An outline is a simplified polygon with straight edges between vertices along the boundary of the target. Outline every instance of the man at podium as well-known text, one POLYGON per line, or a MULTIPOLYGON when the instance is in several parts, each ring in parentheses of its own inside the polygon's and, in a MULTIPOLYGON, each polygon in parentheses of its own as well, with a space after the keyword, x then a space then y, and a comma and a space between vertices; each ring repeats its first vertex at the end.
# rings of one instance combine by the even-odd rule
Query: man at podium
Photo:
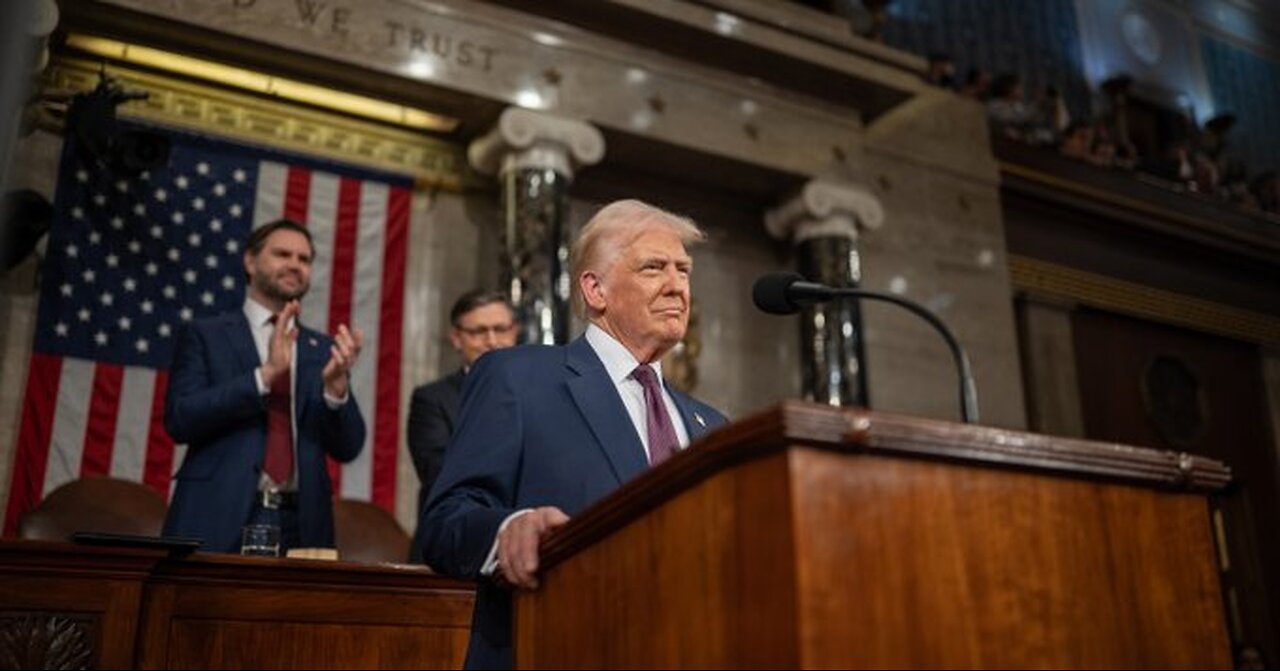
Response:
POLYGON ((636 200, 622 200, 605 206, 583 228, 571 251, 575 304, 590 323, 585 334, 566 346, 529 345, 487 353, 476 362, 464 385, 460 421, 420 522, 423 555, 427 563, 443 574, 480 579, 466 668, 511 668, 511 589, 536 589, 540 540, 595 501, 674 454, 706 432, 727 422, 720 412, 663 384, 660 359, 685 335, 689 317, 691 260, 686 247, 705 238, 694 222, 636 200))

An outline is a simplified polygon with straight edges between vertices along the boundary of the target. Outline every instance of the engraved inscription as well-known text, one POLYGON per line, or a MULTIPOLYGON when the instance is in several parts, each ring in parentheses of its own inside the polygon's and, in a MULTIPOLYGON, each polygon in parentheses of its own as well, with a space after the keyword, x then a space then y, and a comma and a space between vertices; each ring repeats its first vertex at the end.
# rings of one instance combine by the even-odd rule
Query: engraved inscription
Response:
POLYGON ((466 39, 425 29, 421 27, 392 20, 385 20, 384 25, 387 30, 386 46, 390 48, 407 51, 416 55, 427 55, 445 62, 451 62, 463 67, 478 69, 483 72, 489 72, 492 68, 494 56, 497 52, 495 48, 466 39))

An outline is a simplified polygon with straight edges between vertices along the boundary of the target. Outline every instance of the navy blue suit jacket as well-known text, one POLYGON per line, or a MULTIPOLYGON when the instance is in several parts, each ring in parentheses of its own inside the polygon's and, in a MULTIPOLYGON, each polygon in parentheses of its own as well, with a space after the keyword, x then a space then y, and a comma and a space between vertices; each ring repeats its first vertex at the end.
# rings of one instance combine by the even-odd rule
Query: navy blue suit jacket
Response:
MULTIPOLYGON (((443 378, 416 388, 412 395, 407 427, 407 443, 416 472, 420 479, 420 488, 417 513, 419 518, 425 509, 429 492, 443 465, 445 450, 457 424, 459 412, 462 385, 466 374, 462 369, 443 378)), ((415 533, 410 560, 417 563, 422 561, 420 549, 421 525, 415 533)))
MULTIPOLYGON (((176 442, 188 444, 164 527, 165 534, 201 538, 203 551, 238 552, 241 529, 248 519, 258 489, 266 441, 267 414, 266 397, 259 393, 254 371, 261 364, 247 319, 241 311, 197 321, 186 327, 175 348, 165 403, 165 427, 176 442)), ((323 334, 301 326, 296 344, 294 394, 298 491, 298 522, 302 547, 333 547, 332 489, 324 458, 327 453, 342 462, 353 460, 364 446, 365 426, 353 394, 338 410, 329 409, 324 400, 321 372, 328 359, 331 340, 323 334)))
MULTIPOLYGON (((607 371, 584 337, 562 348, 531 345, 489 352, 478 360, 464 381, 460 424, 447 449, 443 468, 431 491, 428 507, 420 520, 424 559, 437 571, 458 577, 477 578, 504 518, 520 509, 555 505, 571 517, 649 468, 642 442, 607 371)), ((513 664, 511 646, 511 593, 483 579, 478 589, 467 661, 467 668, 510 668, 513 664)), ((727 421, 720 412, 674 390, 670 390, 691 441, 727 421)))

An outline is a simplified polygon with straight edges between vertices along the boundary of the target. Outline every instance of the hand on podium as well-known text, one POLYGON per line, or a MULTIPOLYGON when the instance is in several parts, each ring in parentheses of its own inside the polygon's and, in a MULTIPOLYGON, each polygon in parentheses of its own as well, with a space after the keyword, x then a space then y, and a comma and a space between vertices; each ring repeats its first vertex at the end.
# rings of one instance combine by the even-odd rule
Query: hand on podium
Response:
POLYGON ((537 574, 539 566, 539 543, 552 531, 568 522, 570 518, 557 507, 540 507, 512 519, 499 533, 497 550, 498 568, 497 577, 517 588, 533 590, 538 587, 537 574))

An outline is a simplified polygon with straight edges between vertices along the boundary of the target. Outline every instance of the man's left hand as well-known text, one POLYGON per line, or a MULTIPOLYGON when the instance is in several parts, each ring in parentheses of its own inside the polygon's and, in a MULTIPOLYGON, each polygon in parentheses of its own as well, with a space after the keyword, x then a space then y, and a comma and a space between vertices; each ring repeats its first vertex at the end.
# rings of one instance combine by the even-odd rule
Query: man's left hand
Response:
POLYGON ((333 337, 333 344, 331 348, 331 355, 322 372, 326 393, 336 399, 345 399, 349 389, 349 372, 356 362, 363 343, 363 334, 359 328, 350 329, 344 324, 339 326, 337 333, 333 337))

